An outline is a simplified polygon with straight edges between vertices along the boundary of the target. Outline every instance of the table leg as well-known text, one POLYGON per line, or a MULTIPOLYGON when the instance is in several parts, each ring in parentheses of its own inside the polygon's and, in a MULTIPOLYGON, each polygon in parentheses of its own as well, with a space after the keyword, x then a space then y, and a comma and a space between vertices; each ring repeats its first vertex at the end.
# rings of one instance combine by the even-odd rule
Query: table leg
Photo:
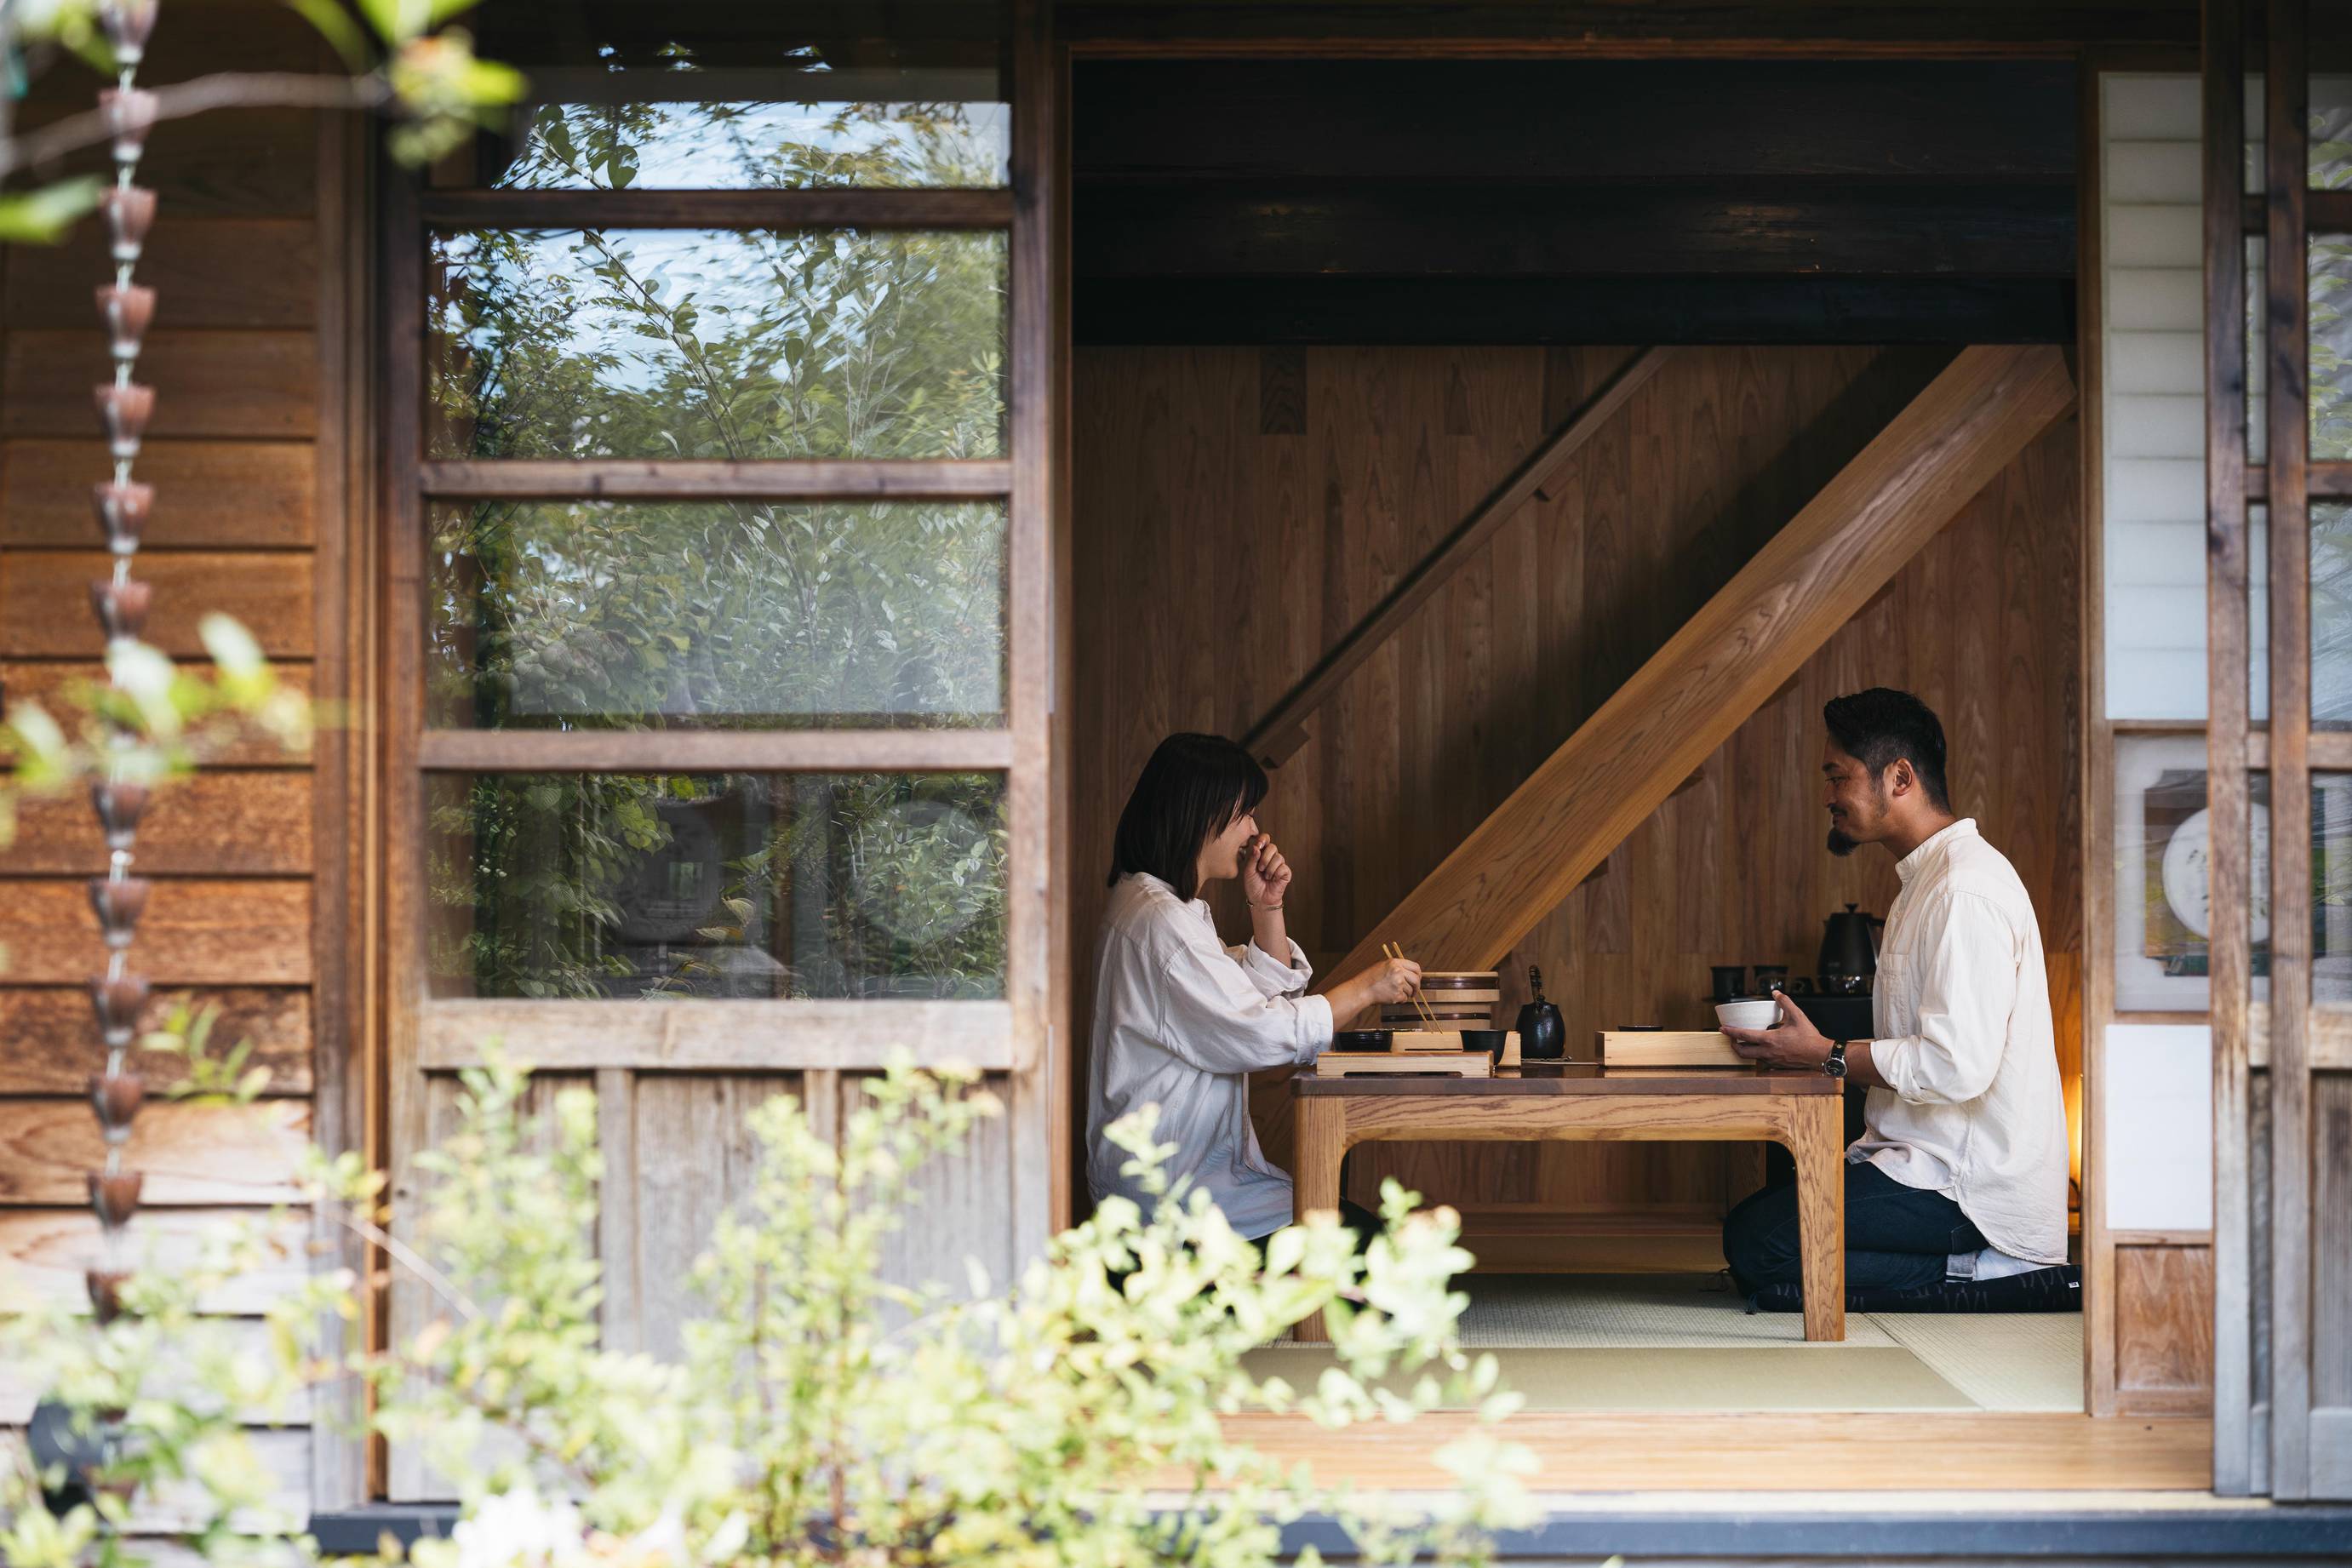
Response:
MULTIPOLYGON (((1339 1198, 1339 1171, 1344 1150, 1345 1104, 1336 1097, 1300 1097, 1294 1100, 1294 1220, 1302 1223, 1312 1211, 1338 1212, 1339 1198)), ((1327 1337, 1320 1311, 1303 1319, 1293 1331, 1294 1339, 1320 1341, 1327 1337)))
POLYGON ((1835 1096, 1809 1096, 1793 1105, 1790 1145, 1797 1173, 1804 1306, 1804 1332, 1808 1341, 1841 1341, 1844 1338, 1843 1180, 1842 1105, 1835 1096))

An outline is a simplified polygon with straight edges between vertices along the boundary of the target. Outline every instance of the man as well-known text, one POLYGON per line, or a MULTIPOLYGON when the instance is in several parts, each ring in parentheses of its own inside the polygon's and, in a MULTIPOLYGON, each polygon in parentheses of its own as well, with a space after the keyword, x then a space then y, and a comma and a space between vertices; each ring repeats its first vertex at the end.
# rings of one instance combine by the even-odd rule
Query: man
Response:
MULTIPOLYGON (((1876 688, 1828 702, 1822 770, 1831 852, 1843 857, 1870 843, 1892 855, 1902 884, 1880 942, 1874 996, 1874 1039, 1832 1044, 1791 1002, 1770 1030, 1726 1030, 1742 1057, 1777 1068, 1819 1070, 1867 1086, 1864 1136, 1847 1150, 1845 1200, 1846 1281, 1850 1290, 1918 1290, 1956 1279, 1987 1280, 2065 1264, 2069 1148, 2039 927, 2027 892, 2010 862, 1951 810, 1946 784, 1946 738, 1937 716, 1914 695, 1876 688)), ((1751 1196, 1727 1217, 1723 1247, 1735 1278, 1747 1293, 1801 1283, 1796 1189, 1783 1184, 1751 1196)))

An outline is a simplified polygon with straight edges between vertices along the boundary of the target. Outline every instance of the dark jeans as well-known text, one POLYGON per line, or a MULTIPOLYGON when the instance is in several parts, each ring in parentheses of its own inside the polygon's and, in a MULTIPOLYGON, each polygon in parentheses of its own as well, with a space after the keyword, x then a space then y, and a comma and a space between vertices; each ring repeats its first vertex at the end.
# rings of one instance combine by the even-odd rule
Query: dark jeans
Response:
MULTIPOLYGON (((1945 1280, 1948 1254, 1980 1250, 1988 1242, 1949 1196, 1904 1186, 1867 1161, 1845 1165, 1844 1228, 1847 1288, 1921 1289, 1945 1280)), ((1723 1249, 1738 1285, 1748 1294, 1770 1284, 1801 1284, 1798 1192, 1793 1181, 1759 1191, 1732 1210, 1724 1225, 1723 1249)))

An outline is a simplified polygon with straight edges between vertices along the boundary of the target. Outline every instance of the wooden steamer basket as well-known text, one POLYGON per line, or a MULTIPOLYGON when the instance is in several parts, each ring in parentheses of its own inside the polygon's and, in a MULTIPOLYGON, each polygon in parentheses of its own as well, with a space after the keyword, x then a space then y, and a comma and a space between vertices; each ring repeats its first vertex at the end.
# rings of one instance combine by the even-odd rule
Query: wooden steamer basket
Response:
POLYGON ((1381 1026, 1401 1031, 1444 1032, 1494 1028, 1494 1013, 1501 999, 1498 972, 1424 972, 1419 1004, 1411 1001, 1383 1005, 1381 1011, 1381 1026))

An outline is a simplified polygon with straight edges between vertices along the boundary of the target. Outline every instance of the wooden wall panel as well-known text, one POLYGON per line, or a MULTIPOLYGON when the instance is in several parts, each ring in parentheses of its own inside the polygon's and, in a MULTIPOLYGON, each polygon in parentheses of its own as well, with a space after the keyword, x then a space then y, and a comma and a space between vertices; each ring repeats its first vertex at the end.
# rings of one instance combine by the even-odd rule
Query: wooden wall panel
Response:
MULTIPOLYGON (((159 492, 136 574, 156 587, 150 637, 181 658, 201 653, 194 629, 204 612, 226 611, 253 628, 295 689, 310 691, 316 622, 340 627, 349 617, 314 591, 314 546, 345 529, 341 448, 321 384, 322 331, 342 322, 342 200, 321 207, 321 172, 344 169, 332 118, 276 110, 219 112, 157 128, 139 172, 161 205, 136 280, 159 290, 157 320, 137 369, 159 398, 133 476, 159 492)), ((340 998, 313 998, 313 871, 332 872, 346 836, 316 836, 309 760, 257 735, 233 743, 217 760, 274 772, 203 775, 158 801, 141 836, 139 870, 161 874, 132 960, 158 986, 151 1024, 192 984, 223 1006, 214 1038, 222 1049, 249 1037, 276 1098, 252 1111, 206 1110, 160 1100, 182 1068, 170 1058, 142 1058, 152 1089, 127 1153, 149 1179, 133 1243, 165 1268, 194 1253, 200 1229, 267 1211, 212 1207, 291 1200, 296 1155, 310 1134, 313 1038, 342 1039, 340 998)), ((92 218, 57 249, 12 248, 0 282, 0 701, 37 700, 64 717, 67 687, 104 679, 85 585, 109 572, 89 489, 110 473, 90 393, 110 374, 91 294, 108 278, 102 226, 92 218)), ((101 1057, 82 980, 104 963, 82 876, 99 863, 85 805, 71 800, 32 806, 16 847, 1 854, 0 989, 0 1289, 70 1306, 84 1300, 82 1272, 100 1249, 82 1181, 101 1152, 81 1085, 101 1057)), ((214 71, 332 68, 315 30, 273 0, 174 0, 159 26, 140 79, 146 87, 214 71)), ((280 1220, 281 1258, 204 1303, 212 1312, 254 1315, 294 1288, 309 1266, 310 1215, 280 1220)), ((290 1429, 262 1436, 281 1501, 299 1509, 318 1475, 336 1481, 334 1502, 359 1500, 339 1479, 334 1440, 315 1466, 302 1410, 290 1429)), ((37 78, 19 121, 34 127, 90 108, 102 80, 68 58, 37 78)), ((171 1498, 158 1494, 138 1525, 169 1525, 171 1498)), ((68 161, 96 168, 102 148, 68 161)))
MULTIPOLYGON (((138 366, 138 380, 156 389, 156 405, 146 432, 153 437, 308 438, 316 436, 318 365, 314 332, 291 331, 204 331, 157 328, 150 332, 138 366)), ((9 437, 80 437, 91 431, 96 421, 89 389, 111 372, 101 333, 78 327, 7 331, 0 374, 0 434, 9 437)))
MULTIPOLYGON (((139 968, 159 985, 307 985, 312 973, 310 889, 307 879, 164 879, 156 881, 138 932, 139 968)), ((0 946, 6 952, 5 984, 76 985, 104 965, 85 879, 11 881, 0 901, 0 946)))
MULTIPOLYGON (((103 683, 105 668, 94 660, 0 660, 0 702, 28 700, 40 703, 55 716, 64 716, 68 690, 78 683, 103 683)), ((245 733, 232 733, 223 738, 218 750, 206 761, 230 766, 271 766, 308 762, 310 753, 308 743, 289 752, 275 736, 255 728, 245 733)), ((312 667, 307 662, 272 661, 272 671, 282 686, 308 700, 313 689, 312 667)), ((335 714, 320 714, 321 724, 335 723, 335 714)), ((5 574, 5 557, 0 555, 0 574, 5 574)))
MULTIPOLYGON (((302 110, 250 109, 209 114, 178 121, 153 133, 138 169, 141 184, 158 190, 160 212, 172 217, 300 217, 313 213, 317 198, 316 116, 302 110)), ((111 173, 102 147, 69 157, 63 166, 73 172, 111 173)), ((26 130, 89 106, 87 95, 69 104, 39 108, 26 116, 26 130)), ((267 286, 267 273, 255 273, 256 286, 267 286)))
MULTIPOLYGON (((1279 420, 1265 420, 1264 350, 1090 348, 1076 359, 1077 855, 1107 867, 1111 829, 1143 757, 1172 729, 1240 733, 1630 351, 1595 349, 1307 349, 1277 362, 1279 420)), ((1309 743, 1277 773, 1262 819, 1298 868, 1290 927, 1319 963, 1339 957, 1752 554, 1941 367, 1933 350, 1720 348, 1682 350, 1612 424, 1310 725, 1309 743)), ((1503 1013, 1515 1013, 1532 962, 1567 1013, 1572 1043, 1624 1022, 1705 1027, 1708 963, 1776 962, 1811 973, 1824 918, 1850 900, 1883 915, 1897 883, 1882 852, 1830 858, 1817 791, 1822 701, 1869 683, 1910 687, 1938 709, 1953 738, 1956 805, 2015 859, 2042 916, 2056 987, 2080 942, 2074 865, 2075 431, 2069 420, 2032 446, 1771 701, 1511 956, 1503 1013)), ((1395 1145, 1357 1158, 1350 1194, 1368 1198, 1384 1170, 1457 1206, 1491 1209, 1499 1234, 1542 1215, 1647 1215, 1664 1237, 1710 1226, 1752 1164, 1738 1146, 1554 1145, 1522 1150, 1395 1145)), ((1103 894, 1099 873, 1080 879, 1078 996, 1090 995, 1093 936, 1103 894)), ((2063 1062, 2080 1062, 2071 1011, 2057 1017, 2063 1062)), ((1218 909, 1227 931, 1245 929, 1229 888, 1218 909)))
POLYGON ((2116 1250, 2115 1279, 2116 1325, 2116 1413, 2124 1415, 2202 1414, 2211 1409, 2213 1368, 2212 1258, 2210 1246, 2123 1247, 2116 1250))
POLYGON ((672 1360, 683 1353, 682 1325, 706 1310, 690 1278, 692 1264, 709 1247, 717 1220, 750 1190, 759 1150, 747 1123, 751 1110, 777 1094, 799 1094, 801 1079, 793 1074, 640 1075, 633 1082, 634 1124, 626 1164, 607 1150, 607 1191, 624 1184, 634 1213, 634 1244, 627 1256, 604 1258, 608 1280, 626 1273, 608 1299, 635 1304, 628 1344, 672 1360))
MULTIPOLYGON (((257 1315, 298 1287, 308 1264, 309 1219, 301 1215, 275 1215, 264 1208, 159 1208, 142 1216, 133 1244, 133 1258, 142 1266, 170 1268, 193 1262, 203 1251, 205 1234, 224 1226, 255 1226, 269 1243, 254 1269, 228 1279, 198 1304, 207 1313, 257 1315)), ((79 1306, 87 1302, 82 1272, 99 1253, 99 1223, 85 1205, 68 1208, 0 1208, 0 1310, 34 1304, 79 1306)))
MULTIPOLYGON (((308 1131, 308 1105, 301 1100, 265 1100, 244 1106, 177 1103, 150 1100, 135 1120, 136 1167, 145 1174, 141 1201, 147 1207, 299 1202, 301 1147, 308 1131)), ((0 1204, 64 1205, 88 1201, 84 1174, 102 1163, 104 1145, 86 1099, 71 1098, 0 1101, 0 1204)))
MULTIPOLYGON (((133 867, 142 876, 182 874, 303 876, 312 868, 311 781, 307 770, 205 772, 163 789, 142 820, 133 867)), ((87 795, 79 793, 21 803, 16 843, 0 851, 0 875, 99 874, 108 868, 108 852, 87 795)))
MULTIPOLYGON (((313 584, 310 557, 298 552, 158 552, 139 561, 137 576, 154 586, 154 602, 145 639, 177 658, 205 654, 197 628, 204 614, 222 612, 237 619, 272 658, 309 658, 315 640, 313 584)), ((103 637, 90 612, 88 585, 110 574, 112 559, 103 552, 26 551, 0 553, 0 657, 91 659, 103 653, 103 637)))
MULTIPOLYGON (((144 549, 307 547, 313 540, 318 479, 313 445, 305 441, 157 440, 143 445, 136 476, 157 489, 154 509, 142 539, 144 549)), ((93 438, 28 438, 0 443, 0 546, 89 547, 98 537, 91 500, 92 476, 110 472, 103 441, 93 438)))
MULTIPOLYGON (((166 329, 311 328, 319 309, 317 225, 308 217, 205 219, 176 215, 155 226, 142 256, 136 276, 160 294, 158 325, 166 329)), ((91 307, 92 280, 111 272, 106 231, 99 224, 84 224, 58 247, 21 247, 12 253, 0 304, 0 330, 46 329, 85 321, 91 307)))
MULTIPOLYGON (((83 987, 0 987, 0 1095, 80 1095, 90 1075, 101 1069, 106 1051, 94 1028, 90 998, 83 987)), ((248 1065, 269 1069, 269 1095, 307 1095, 313 1082, 311 996, 307 989, 239 986, 190 991, 160 991, 150 1003, 141 1023, 144 1029, 160 1029, 178 1006, 215 1009, 208 1047, 215 1058, 249 1042, 248 1065)), ((139 1052, 133 1061, 154 1093, 184 1079, 187 1058, 179 1053, 139 1052)))

